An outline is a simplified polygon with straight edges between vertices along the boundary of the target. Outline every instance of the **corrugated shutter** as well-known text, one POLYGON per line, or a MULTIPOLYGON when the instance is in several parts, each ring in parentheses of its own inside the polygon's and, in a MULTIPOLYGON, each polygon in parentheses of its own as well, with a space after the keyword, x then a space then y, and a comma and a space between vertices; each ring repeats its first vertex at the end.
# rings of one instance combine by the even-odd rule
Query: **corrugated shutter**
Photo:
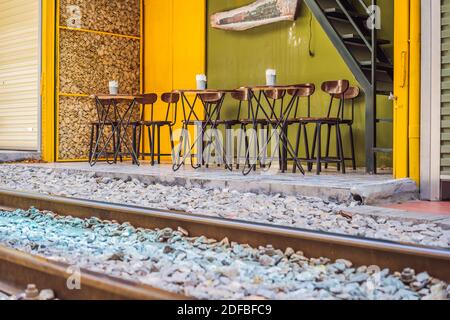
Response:
POLYGON ((441 173, 444 178, 450 177, 450 0, 442 0, 442 69, 442 94, 441 98, 442 102, 441 116, 442 114, 441 125, 441 173))
POLYGON ((38 142, 39 72, 39 0, 0 0, 0 149, 17 150, 38 150, 38 142))

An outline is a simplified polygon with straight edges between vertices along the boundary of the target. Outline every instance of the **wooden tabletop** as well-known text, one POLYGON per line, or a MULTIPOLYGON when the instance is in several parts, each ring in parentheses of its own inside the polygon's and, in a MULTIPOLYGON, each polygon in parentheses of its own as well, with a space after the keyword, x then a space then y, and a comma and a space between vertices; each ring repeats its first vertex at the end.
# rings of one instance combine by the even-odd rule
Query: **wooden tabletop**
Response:
MULTIPOLYGON (((217 93, 231 93, 239 91, 250 90, 261 91, 276 90, 293 90, 301 88, 310 88, 312 85, 304 84, 300 84, 296 85, 286 85, 268 86, 264 85, 248 86, 244 86, 237 89, 232 90, 228 89, 208 89, 204 90, 192 89, 179 89, 172 91, 173 93, 188 94, 194 94, 217 93)), ((141 99, 145 97, 145 95, 138 94, 140 95, 119 94, 115 95, 107 94, 96 94, 89 96, 93 99, 97 99, 101 101, 109 100, 122 101, 132 101, 136 99, 141 99)))
POLYGON ((93 99, 104 100, 113 100, 128 101, 132 101, 136 99, 144 98, 144 95, 130 95, 120 94, 116 95, 104 94, 99 94, 97 95, 91 95, 92 100, 93 99))
POLYGON ((257 91, 279 90, 293 90, 301 88, 310 88, 311 86, 312 85, 304 84, 300 84, 296 85, 283 85, 269 86, 265 85, 249 86, 242 87, 241 89, 249 89, 257 91))
POLYGON ((239 91, 250 90, 261 91, 276 90, 274 89, 283 90, 293 90, 301 88, 309 88, 312 86, 308 84, 296 84, 294 85, 284 85, 268 86, 264 85, 248 86, 243 86, 239 88, 233 90, 227 89, 208 89, 204 90, 190 89, 179 89, 172 91, 175 93, 199 94, 206 93, 230 93, 239 91))
POLYGON ((234 90, 226 89, 223 90, 219 89, 208 89, 204 90, 192 89, 179 89, 172 91, 175 93, 182 93, 195 94, 214 93, 231 93, 233 92, 245 90, 245 88, 242 88, 234 90))

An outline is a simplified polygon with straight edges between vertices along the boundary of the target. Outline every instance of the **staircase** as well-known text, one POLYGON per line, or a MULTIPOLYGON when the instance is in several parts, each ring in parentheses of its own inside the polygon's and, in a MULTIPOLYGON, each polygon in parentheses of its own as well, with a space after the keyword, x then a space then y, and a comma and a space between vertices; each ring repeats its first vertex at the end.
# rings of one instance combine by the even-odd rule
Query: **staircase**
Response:
POLYGON ((377 146, 377 125, 384 122, 393 123, 393 119, 383 119, 377 118, 377 95, 389 95, 393 90, 393 64, 386 55, 382 47, 391 42, 378 38, 376 28, 369 29, 366 22, 371 19, 369 15, 370 7, 365 3, 370 1, 370 5, 376 5, 376 0, 365 1, 361 0, 303 0, 307 5, 334 45, 348 66, 365 93, 366 99, 366 168, 368 173, 375 174, 377 170, 376 157, 377 153, 392 153, 392 148, 382 148, 377 146))

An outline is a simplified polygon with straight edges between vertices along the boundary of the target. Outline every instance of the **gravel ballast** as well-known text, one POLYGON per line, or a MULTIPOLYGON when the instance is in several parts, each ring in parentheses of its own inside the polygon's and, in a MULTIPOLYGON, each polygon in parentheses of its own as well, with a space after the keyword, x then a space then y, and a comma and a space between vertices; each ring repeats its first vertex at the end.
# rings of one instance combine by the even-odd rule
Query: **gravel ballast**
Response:
POLYGON ((51 169, 22 165, 2 165, 0 169, 0 187, 7 189, 35 192, 44 194, 141 206, 149 208, 177 210, 191 214, 195 214, 286 226, 349 235, 446 248, 450 248, 450 231, 435 223, 426 223, 422 221, 406 221, 398 219, 356 214, 348 215, 342 212, 347 208, 357 206, 357 203, 345 204, 338 204, 314 198, 248 193, 243 193, 227 189, 207 189, 179 186, 168 186, 160 184, 146 184, 134 179, 114 179, 107 177, 99 177, 94 173, 51 169))
POLYGON ((253 248, 248 245, 231 242, 226 238, 219 241, 202 237, 189 237, 188 232, 181 229, 175 231, 170 229, 156 230, 137 229, 127 223, 121 224, 92 218, 84 220, 78 218, 57 216, 53 213, 32 209, 28 211, 0 212, 0 244, 28 253, 44 257, 50 260, 64 262, 82 269, 99 272, 200 299, 384 299, 393 300, 448 299, 450 286, 426 273, 415 274, 414 270, 407 269, 400 273, 373 266, 354 267, 350 261, 344 260, 331 261, 326 258, 311 259, 289 248, 280 250, 271 246, 253 248))

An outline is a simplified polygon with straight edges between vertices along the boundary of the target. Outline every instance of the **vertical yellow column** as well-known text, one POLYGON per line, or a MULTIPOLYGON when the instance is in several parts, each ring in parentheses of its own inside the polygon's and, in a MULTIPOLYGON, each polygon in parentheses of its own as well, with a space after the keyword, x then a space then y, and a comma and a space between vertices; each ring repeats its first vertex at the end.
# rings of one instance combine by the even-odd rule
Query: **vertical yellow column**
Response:
MULTIPOLYGON (((206 11, 206 0, 145 0, 144 5, 145 19, 144 34, 144 80, 145 84, 144 89, 145 93, 157 93, 159 97, 165 92, 169 92, 176 89, 185 89, 196 88, 195 74, 205 73, 206 63, 206 31, 205 27, 206 11)), ((165 129, 161 134, 162 153, 170 154, 169 131, 165 129)), ((166 107, 160 100, 155 107, 155 118, 165 117, 166 107)), ((177 120, 180 126, 182 119, 181 102, 179 104, 177 120)), ((164 157, 163 161, 171 161, 170 157, 164 157)), ((146 146, 148 152, 148 138, 146 138, 146 146)), ((199 109, 197 115, 202 116, 199 109)), ((201 108, 200 103, 197 108, 201 108)))
POLYGON ((144 7, 144 91, 147 93, 151 92, 159 94, 173 89, 173 80, 172 76, 173 72, 173 0, 144 0, 144 7))
MULTIPOLYGON (((188 1, 182 0, 174 0, 174 72, 173 76, 174 84, 174 89, 189 89, 196 88, 196 74, 205 74, 206 64, 206 31, 205 27, 206 23, 206 0, 192 0, 188 1)), ((204 114, 203 105, 200 103, 196 103, 195 112, 198 117, 202 119, 204 114)), ((192 139, 194 139, 195 131, 193 125, 189 131, 192 139)), ((192 100, 194 96, 187 97, 192 100)), ((179 114, 179 120, 181 120, 181 114, 179 114)), ((194 148, 193 152, 198 152, 194 148)))
POLYGON ((409 177, 416 181, 419 185, 420 179, 420 118, 421 114, 420 105, 420 90, 421 68, 421 5, 420 0, 410 0, 410 81, 409 104, 409 177))
POLYGON ((394 29, 394 63, 395 67, 394 72, 394 94, 397 98, 394 102, 394 178, 404 178, 409 177, 409 143, 408 139, 409 117, 409 67, 410 61, 409 34, 410 30, 409 23, 409 0, 394 0, 394 7, 395 18, 394 29))
POLYGON ((55 48, 55 1, 49 0, 42 0, 42 64, 41 87, 42 119, 42 160, 49 162, 53 162, 55 159, 55 130, 54 132, 55 124, 54 103, 55 95, 54 97, 55 48))
POLYGON ((206 0, 192 0, 188 1, 182 0, 174 0, 174 52, 173 56, 174 60, 174 72, 173 77, 175 89, 195 88, 196 84, 195 75, 205 73, 206 49, 206 0))
MULTIPOLYGON (((144 0, 144 93, 156 93, 160 97, 162 93, 173 90, 173 18, 173 4, 174 0, 144 0)), ((155 106, 154 119, 159 119, 165 115, 164 104, 159 101, 155 106)), ((147 154, 150 150, 148 132, 144 131, 144 149, 147 154)), ((166 141, 168 138, 168 132, 163 132, 164 135, 160 141, 166 141)), ((169 149, 165 145, 162 149, 162 153, 168 153, 169 149)), ((146 120, 150 120, 150 110, 147 109, 146 120)))

